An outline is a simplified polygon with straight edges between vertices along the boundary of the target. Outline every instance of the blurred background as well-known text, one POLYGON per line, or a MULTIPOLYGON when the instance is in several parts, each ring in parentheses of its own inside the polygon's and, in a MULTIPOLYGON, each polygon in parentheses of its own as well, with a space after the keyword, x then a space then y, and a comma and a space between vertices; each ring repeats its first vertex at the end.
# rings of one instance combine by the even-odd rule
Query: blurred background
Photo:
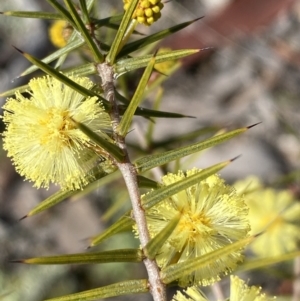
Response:
MULTIPOLYGON (((151 28, 138 27, 139 31, 146 34, 203 16, 201 20, 164 41, 163 45, 174 49, 187 48, 203 48, 202 52, 183 61, 183 67, 164 83, 165 93, 161 109, 197 117, 192 119, 168 120, 164 119, 156 120, 154 136, 157 141, 199 128, 210 127, 233 129, 262 122, 245 134, 211 150, 206 151, 193 162, 193 166, 201 168, 241 155, 243 155, 221 173, 229 183, 250 175, 257 175, 266 183, 271 184, 282 179, 290 178, 286 187, 298 194, 299 187, 300 143, 299 139, 300 119, 300 2, 296 0, 166 0, 162 18, 151 28)), ((18 220, 42 200, 56 191, 58 187, 52 187, 48 190, 32 188, 32 184, 24 181, 16 172, 2 149, 0 155, 0 300, 19 301, 34 301, 93 288, 129 278, 143 277, 145 271, 141 264, 110 264, 94 266, 33 266, 14 264, 8 261, 14 259, 54 254, 84 252, 88 244, 88 238, 100 232, 109 222, 102 217, 115 197, 127 199, 121 180, 81 198, 68 200, 42 214, 20 221, 18 220)), ((48 39, 48 28, 51 22, 34 19, 14 18, 0 15, 0 92, 8 90, 27 83, 31 77, 18 78, 19 74, 29 66, 29 62, 13 49, 12 45, 39 58, 43 58, 55 50, 48 39)), ((0 11, 15 10, 52 11, 51 6, 45 1, 1 0, 0 11)), ((272 279, 272 283, 265 281, 264 286, 272 295, 291 294, 291 282, 272 279)), ((104 0, 94 12, 94 16, 105 17, 115 10, 122 11, 121 0, 104 0)), ((138 246, 131 235, 117 237, 104 244, 101 249, 138 246)), ((110 300, 150 300, 147 296, 114 298, 110 300)), ((136 119, 136 128, 143 128, 144 119, 136 119)), ((133 130, 129 137, 133 142, 138 136, 138 131, 133 130)), ((72 55, 69 64, 78 59, 76 55, 72 55)), ((5 103, 5 98, 0 98, 1 106, 5 103)), ((1 123, 1 132, 5 127, 1 123)))

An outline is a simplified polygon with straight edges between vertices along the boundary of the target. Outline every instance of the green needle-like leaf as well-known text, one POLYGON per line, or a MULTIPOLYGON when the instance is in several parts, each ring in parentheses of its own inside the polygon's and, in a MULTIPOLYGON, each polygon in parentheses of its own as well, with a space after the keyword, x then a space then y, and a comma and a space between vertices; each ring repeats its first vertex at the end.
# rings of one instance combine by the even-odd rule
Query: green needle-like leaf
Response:
POLYGON ((129 5, 129 6, 124 15, 121 22, 119 29, 116 34, 115 38, 113 42, 110 50, 108 54, 107 53, 106 61, 108 64, 113 65, 115 61, 116 57, 118 53, 121 49, 119 49, 122 42, 124 36, 129 25, 130 24, 132 15, 139 1, 140 0, 132 0, 129 5))
POLYGON ((217 127, 204 127, 206 128, 201 128, 181 135, 168 137, 166 139, 156 142, 155 141, 151 143, 151 149, 162 148, 160 147, 165 148, 169 147, 170 148, 174 148, 173 145, 176 144, 180 143, 181 144, 186 141, 190 141, 193 139, 199 138, 199 137, 210 134, 215 133, 219 130, 217 127))
MULTIPOLYGON (((167 112, 163 111, 159 111, 138 107, 135 112, 135 115, 139 116, 148 117, 167 118, 194 118, 193 116, 185 115, 177 113, 167 112)), ((118 108, 121 115, 125 112, 128 106, 126 105, 119 105, 118 108)))
POLYGON ((76 25, 73 20, 71 15, 58 1, 54 0, 47 0, 47 2, 57 10, 60 14, 64 16, 67 21, 75 28, 76 28, 76 25))
POLYGON ((81 11, 83 16, 83 19, 85 23, 90 23, 89 11, 88 10, 86 0, 79 0, 80 4, 81 11))
MULTIPOLYGON (((104 186, 109 184, 115 180, 121 178, 121 174, 117 169, 115 166, 116 170, 114 171, 109 170, 109 173, 106 173, 106 171, 101 174, 100 172, 99 175, 97 170, 95 173, 95 179, 97 180, 92 179, 91 183, 90 183, 81 190, 77 192, 73 197, 72 195, 72 200, 76 200, 83 197, 104 186)), ((99 170, 98 166, 94 167, 99 170)))
POLYGON ((138 185, 141 188, 150 188, 157 189, 159 187, 159 183, 155 181, 145 177, 141 175, 137 175, 138 185))
POLYGON ((93 6, 95 2, 95 0, 86 0, 86 5, 88 13, 91 12, 93 6))
POLYGON ((28 89, 29 91, 29 85, 25 85, 21 86, 14 88, 10 90, 5 91, 1 93, 0 92, 0 97, 8 97, 14 95, 17 91, 21 93, 26 92, 28 89))
POLYGON ((117 15, 116 15, 101 19, 97 20, 96 19, 92 19, 93 23, 97 29, 98 28, 104 26, 108 26, 109 28, 109 25, 117 25, 117 23, 119 28, 119 24, 122 19, 124 15, 124 13, 121 14, 117 15))
POLYGON ((27 53, 25 53, 15 47, 15 49, 21 53, 28 60, 32 63, 39 67, 41 69, 46 73, 52 76, 60 81, 86 97, 94 97, 94 96, 101 99, 105 107, 109 106, 107 100, 105 99, 100 95, 94 92, 83 87, 71 80, 71 79, 55 69, 27 53))
POLYGON ((239 250, 243 248, 252 241, 254 237, 248 237, 241 240, 214 251, 198 257, 188 260, 183 261, 179 263, 174 264, 162 269, 161 273, 162 281, 166 284, 170 283, 188 275, 199 269, 209 266, 213 264, 217 261, 223 258, 226 262, 226 257, 239 250))
POLYGON ((79 191, 73 190, 75 191, 68 191, 60 190, 49 197, 40 203, 30 211, 25 216, 21 218, 21 220, 31 216, 35 215, 48 209, 65 200, 71 196, 77 193, 79 191))
POLYGON ((119 57, 123 57, 139 49, 147 46, 152 43, 159 41, 168 36, 192 24, 202 18, 203 17, 190 21, 186 22, 176 25, 173 27, 167 29, 138 40, 130 43, 124 46, 122 50, 120 52, 118 56, 119 57))
POLYGON ((138 280, 130 280, 113 284, 106 286, 82 292, 64 296, 45 300, 46 301, 83 301, 100 299, 123 295, 141 293, 145 293, 149 291, 149 287, 148 280, 144 279, 138 280))
MULTIPOLYGON (((88 63, 83 65, 70 68, 62 71, 64 75, 71 76, 71 75, 74 76, 83 77, 89 75, 96 74, 96 68, 94 64, 92 63, 88 63)), ((0 93, 0 97, 6 97, 14 95, 17 91, 21 93, 26 92, 26 90, 30 90, 30 88, 28 84, 26 85, 20 86, 4 92, 0 93)))
POLYGON ((194 143, 194 144, 169 151, 159 154, 149 155, 137 160, 135 164, 136 168, 137 168, 139 173, 143 172, 150 169, 154 168, 154 167, 163 165, 167 163, 194 153, 210 147, 214 146, 245 132, 252 126, 231 131, 224 134, 218 135, 200 142, 194 143))
MULTIPOLYGON (((64 53, 66 54, 61 55, 56 62, 54 68, 59 70, 65 61, 69 53, 64 53)), ((84 41, 80 35, 78 34, 76 30, 72 30, 71 36, 69 37, 67 41, 67 45, 69 44, 75 40, 79 38, 79 39, 84 41)))
POLYGON ((17 262, 29 264, 38 264, 42 265, 57 264, 98 264, 102 263, 123 262, 141 262, 143 259, 143 254, 142 250, 138 249, 119 249, 115 250, 112 250, 94 253, 82 253, 62 255, 42 257, 38 257, 34 258, 18 260, 12 260, 12 262, 17 262))
POLYGON ((87 64, 80 65, 64 70, 62 70, 62 73, 66 75, 71 75, 75 76, 82 77, 89 75, 96 74, 97 71, 95 65, 92 63, 85 63, 87 64))
POLYGON ((124 215, 117 221, 109 227, 102 232, 101 234, 96 236, 92 238, 90 243, 89 248, 93 247, 99 244, 105 240, 106 239, 116 234, 124 232, 131 231, 133 226, 135 222, 134 221, 131 217, 131 212, 132 211, 128 212, 124 215))
POLYGON ((76 24, 77 28, 80 32, 85 40, 89 48, 92 52, 95 60, 98 63, 102 63, 104 59, 104 58, 94 39, 91 36, 82 20, 79 15, 72 1, 70 0, 64 0, 65 3, 71 14, 73 19, 76 24))
POLYGON ((120 124, 118 125, 118 129, 119 135, 124 136, 122 137, 126 136, 132 121, 135 112, 138 106, 142 100, 148 81, 150 77, 156 60, 154 56, 149 62, 147 67, 144 72, 142 77, 137 88, 131 101, 121 120, 120 124))
POLYGON ((75 190, 69 191, 61 190, 55 193, 40 203, 35 207, 28 213, 23 217, 22 216, 21 220, 31 216, 35 215, 44 211, 54 206, 70 197, 72 197, 76 195, 80 195, 87 191, 89 192, 90 191, 90 187, 94 188, 98 188, 107 183, 106 179, 110 178, 114 179, 115 173, 108 174, 97 167, 95 167, 91 172, 91 173, 96 179, 91 179, 91 183, 86 186, 83 190, 75 190))
POLYGON ((155 257, 159 252, 159 251, 169 237, 177 226, 180 220, 181 215, 178 215, 170 221, 167 226, 152 239, 150 240, 144 249, 144 252, 147 258, 154 259, 155 257))
MULTIPOLYGON (((80 47, 84 44, 84 40, 78 37, 73 41, 69 42, 66 46, 56 51, 47 57, 42 60, 42 62, 46 63, 46 64, 51 62, 72 51, 80 47)), ((32 66, 28 68, 23 72, 21 73, 19 77, 21 77, 29 74, 37 70, 38 70, 39 67, 37 66, 32 66)))
POLYGON ((125 161, 124 160, 124 154, 123 152, 117 145, 113 144, 103 137, 99 135, 92 130, 84 124, 82 123, 77 122, 73 120, 78 128, 85 134, 90 138, 99 146, 112 156, 119 162, 125 161))
POLYGON ((145 195, 142 200, 142 207, 146 210, 152 207, 161 201, 168 198, 175 194, 196 184, 210 176, 216 173, 225 167, 233 161, 231 160, 229 161, 223 162, 204 169, 197 173, 189 177, 187 177, 168 186, 164 186, 156 190, 154 190, 145 195))
MULTIPOLYGON (((114 65, 114 71, 120 75, 136 69, 144 67, 148 65, 152 57, 151 55, 145 55, 147 56, 142 56, 134 58, 128 58, 120 60, 114 65)), ((159 53, 156 55, 155 59, 155 63, 161 63, 166 61, 175 60, 194 54, 200 51, 198 50, 200 49, 183 49, 181 50, 177 50, 159 53)))
POLYGON ((58 20, 63 19, 62 15, 60 14, 47 12, 37 11, 6 11, 1 13, 3 14, 3 15, 15 17, 28 18, 34 18, 52 20, 58 20))

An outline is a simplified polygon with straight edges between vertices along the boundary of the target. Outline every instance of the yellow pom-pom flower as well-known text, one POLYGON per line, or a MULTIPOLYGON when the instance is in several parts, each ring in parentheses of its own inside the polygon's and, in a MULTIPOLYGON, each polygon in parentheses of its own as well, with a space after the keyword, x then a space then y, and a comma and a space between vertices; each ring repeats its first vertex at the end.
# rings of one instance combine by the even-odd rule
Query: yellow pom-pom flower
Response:
MULTIPOLYGON (((85 97, 52 77, 47 76, 42 78, 32 79, 29 83, 31 98, 24 97, 21 93, 17 92, 14 98, 9 98, 3 108, 4 112, 3 120, 6 125, 6 130, 3 134, 4 138, 4 148, 12 159, 17 171, 27 179, 35 182, 35 186, 48 188, 50 183, 59 184, 62 189, 80 189, 87 184, 93 175, 89 174, 92 168, 96 166, 103 157, 97 146, 80 130, 75 127, 73 120, 85 124, 103 137, 110 139, 105 132, 111 130, 111 123, 109 117, 96 97, 85 97)), ((69 77, 69 78, 89 90, 94 84, 87 78, 69 77)))
POLYGON ((231 276, 230 293, 230 301, 270 301, 275 299, 275 297, 269 297, 264 294, 261 293, 261 289, 260 287, 252 286, 250 287, 246 285, 244 281, 240 279, 236 276, 231 276))
POLYGON ((49 28, 48 32, 51 43, 58 48, 61 48, 65 46, 73 30, 71 26, 64 20, 58 20, 54 22, 53 22, 51 26, 49 28))
POLYGON ((300 205, 289 191, 283 190, 279 191, 269 188, 264 188, 257 178, 252 177, 243 181, 239 181, 234 185, 240 193, 244 194, 245 200, 249 207, 249 217, 252 235, 264 232, 259 236, 250 244, 250 247, 254 253, 262 257, 270 257, 283 254, 297 250, 300 239, 300 222, 299 218, 300 214, 300 205))
MULTIPOLYGON (((146 214, 149 230, 151 237, 156 236, 168 223, 171 220, 180 213, 181 217, 179 224, 161 249, 156 259, 160 267, 164 268, 168 265, 198 257, 216 250, 246 237, 250 229, 249 224, 247 219, 248 209, 243 199, 237 194, 233 188, 225 184, 223 180, 217 175, 213 175, 191 187, 174 195, 148 210, 146 214)), ((195 284, 208 285, 220 279, 221 275, 227 274, 235 268, 238 261, 242 259, 241 251, 237 251, 220 259, 217 263, 209 265, 205 268, 198 270, 186 277, 179 278, 179 285, 184 286, 195 284)), ((162 178, 163 185, 167 186, 176 182, 186 177, 192 176, 200 171, 199 169, 191 169, 185 175, 182 171, 177 174, 168 174, 162 178)))
MULTIPOLYGON (((236 301, 271 301, 276 299, 276 297, 269 297, 262 293, 260 287, 252 286, 250 287, 246 285, 244 281, 240 279, 236 276, 231 276, 230 289, 230 298, 225 300, 236 301)), ((173 297, 172 301, 208 301, 208 299, 204 297, 200 290, 194 286, 190 287, 183 291, 184 294, 178 291, 174 297, 173 297)))
MULTIPOLYGON (((136 19, 138 23, 143 24, 149 26, 151 25, 161 17, 161 11, 164 6, 161 0, 140 0, 137 5, 137 7, 133 14, 132 19, 136 19)), ((124 10, 126 11, 128 8, 131 1, 132 0, 123 0, 124 4, 124 10)))
POLYGON ((173 298, 172 301, 207 301, 207 300, 203 295, 202 293, 197 287, 193 286, 188 288, 182 292, 184 292, 184 294, 179 291, 178 290, 176 294, 173 298))

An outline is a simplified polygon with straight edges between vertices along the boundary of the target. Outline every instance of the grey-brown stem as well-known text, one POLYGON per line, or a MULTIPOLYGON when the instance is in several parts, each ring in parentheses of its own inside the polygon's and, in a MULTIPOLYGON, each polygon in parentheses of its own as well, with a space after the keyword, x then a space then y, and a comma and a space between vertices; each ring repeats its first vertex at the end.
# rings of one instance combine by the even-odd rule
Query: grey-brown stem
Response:
MULTIPOLYGON (((141 198, 138 186, 137 175, 136 170, 129 158, 125 141, 125 138, 119 135, 117 131, 117 127, 120 121, 120 117, 114 91, 114 77, 113 68, 107 64, 104 63, 97 66, 98 73, 102 80, 102 86, 106 99, 111 103, 111 110, 110 114, 114 133, 114 138, 118 146, 124 151, 125 157, 124 162, 116 162, 119 169, 122 174, 128 190, 132 205, 134 218, 138 227, 140 242, 143 249, 146 246, 150 239, 149 231, 148 231, 145 213, 141 205, 141 198)), ((145 266, 148 273, 150 289, 154 301, 166 301, 166 289, 160 278, 160 272, 155 260, 151 260, 145 257, 144 262, 145 266)))

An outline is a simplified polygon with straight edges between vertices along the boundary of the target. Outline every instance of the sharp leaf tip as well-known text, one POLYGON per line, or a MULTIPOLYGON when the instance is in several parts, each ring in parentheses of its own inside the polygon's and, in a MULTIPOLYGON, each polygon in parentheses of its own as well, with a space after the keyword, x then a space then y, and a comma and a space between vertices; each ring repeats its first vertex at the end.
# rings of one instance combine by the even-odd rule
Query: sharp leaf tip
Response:
POLYGON ((24 260, 9 260, 10 263, 24 263, 24 260))
POLYGON ((256 123, 251 125, 246 128, 249 129, 256 126, 257 125, 261 124, 263 122, 258 122, 256 123))
POLYGON ((13 48, 19 52, 24 55, 25 53, 21 50, 15 46, 13 44, 12 46, 13 48))
POLYGON ((27 215, 24 216, 19 219, 19 222, 23 220, 29 216, 27 215))
POLYGON ((232 162, 236 160, 242 156, 243 155, 239 155, 235 157, 230 160, 230 162, 232 162))

